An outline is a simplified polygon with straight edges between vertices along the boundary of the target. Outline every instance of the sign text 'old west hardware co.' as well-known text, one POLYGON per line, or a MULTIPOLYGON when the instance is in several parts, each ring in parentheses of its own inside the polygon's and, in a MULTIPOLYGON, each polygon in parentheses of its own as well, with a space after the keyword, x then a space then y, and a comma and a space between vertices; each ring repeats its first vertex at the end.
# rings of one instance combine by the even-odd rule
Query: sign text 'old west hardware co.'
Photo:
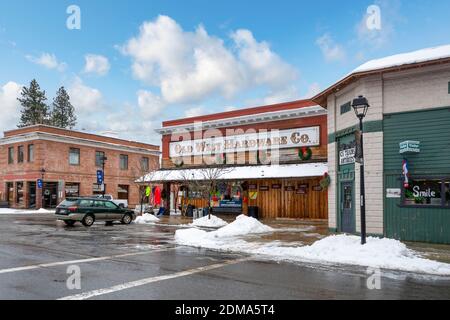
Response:
POLYGON ((320 145, 320 126, 306 128, 283 130, 279 130, 222 137, 216 137, 203 139, 172 142, 170 145, 170 157, 191 156, 207 155, 223 153, 232 153, 263 150, 283 149, 301 147, 307 146, 311 147, 320 145))

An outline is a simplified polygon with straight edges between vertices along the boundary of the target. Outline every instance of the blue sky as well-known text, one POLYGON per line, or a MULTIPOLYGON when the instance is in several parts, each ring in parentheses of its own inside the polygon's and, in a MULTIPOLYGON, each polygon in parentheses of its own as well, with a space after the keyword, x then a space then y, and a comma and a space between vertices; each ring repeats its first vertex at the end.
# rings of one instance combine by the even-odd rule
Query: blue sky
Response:
POLYGON ((0 0, 0 104, 4 112, 0 116, 0 130, 13 128, 17 120, 19 106, 15 100, 21 85, 26 85, 35 77, 46 92, 50 103, 58 87, 66 86, 78 111, 79 123, 78 128, 96 132, 112 130, 127 138, 158 143, 160 138, 151 131, 165 120, 238 108, 261 105, 307 97, 326 87, 362 63, 373 58, 449 43, 450 23, 448 19, 450 1, 407 0, 337 1, 328 0, 300 1, 229 0, 225 1, 182 0, 174 1, 75 1, 45 0, 35 1, 17 0, 13 2, 0 0), (371 31, 365 28, 366 10, 373 3, 381 9, 381 30, 371 31), (73 4, 81 8, 81 30, 70 30, 66 27, 67 7, 73 4))

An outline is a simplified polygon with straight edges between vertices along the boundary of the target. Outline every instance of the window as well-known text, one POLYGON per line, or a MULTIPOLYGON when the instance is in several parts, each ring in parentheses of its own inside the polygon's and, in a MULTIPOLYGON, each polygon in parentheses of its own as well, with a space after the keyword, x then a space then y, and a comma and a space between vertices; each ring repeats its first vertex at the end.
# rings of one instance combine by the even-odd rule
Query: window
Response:
POLYGON ((448 207, 450 207, 450 181, 446 181, 444 186, 445 196, 445 205, 448 207))
POLYGON ((106 207, 106 208, 115 210, 118 209, 117 205, 111 202, 106 202, 104 203, 106 207))
POLYGON ((350 111, 351 111, 351 102, 347 102, 346 104, 341 105, 340 110, 341 115, 346 113, 350 111))
POLYGON ((28 162, 33 162, 34 160, 34 146, 35 145, 31 144, 29 145, 28 146, 28 159, 27 157, 28 162))
POLYGON ((118 199, 121 200, 128 200, 129 186, 127 185, 118 185, 118 199))
POLYGON ((79 197, 80 193, 80 184, 78 183, 66 183, 65 186, 65 197, 68 198, 79 197))
POLYGON ((20 206, 24 205, 24 183, 22 182, 17 182, 16 187, 16 203, 20 206))
POLYGON ((123 170, 128 170, 128 155, 120 155, 120 169, 123 170))
POLYGON ((103 201, 94 201, 94 207, 99 208, 104 208, 105 206, 105 202, 103 201))
POLYGON ((96 167, 102 167, 103 165, 103 159, 105 156, 105 152, 97 151, 96 150, 95 159, 95 163, 96 167))
POLYGON ((141 167, 142 171, 147 172, 149 171, 149 158, 147 157, 143 157, 141 160, 141 167))
POLYGON ((93 201, 91 200, 80 200, 79 205, 81 207, 93 207, 93 201))
MULTIPOLYGON (((103 195, 103 190, 102 185, 99 185, 95 183, 93 185, 93 195, 103 195)), ((106 191, 106 189, 107 185, 105 184, 103 186, 105 189, 105 193, 106 191)))
POLYGON ((409 183, 409 187, 404 189, 404 197, 403 204, 406 206, 433 206, 440 207, 445 204, 445 194, 444 181, 440 179, 430 179, 412 178, 409 183))
POLYGON ((80 165, 80 149, 74 148, 70 148, 69 153, 69 164, 72 165, 80 165))
POLYGON ((24 146, 19 146, 18 149, 18 163, 23 163, 24 161, 24 146))
POLYGON ((9 147, 8 150, 8 164, 13 164, 14 162, 14 147, 9 147))

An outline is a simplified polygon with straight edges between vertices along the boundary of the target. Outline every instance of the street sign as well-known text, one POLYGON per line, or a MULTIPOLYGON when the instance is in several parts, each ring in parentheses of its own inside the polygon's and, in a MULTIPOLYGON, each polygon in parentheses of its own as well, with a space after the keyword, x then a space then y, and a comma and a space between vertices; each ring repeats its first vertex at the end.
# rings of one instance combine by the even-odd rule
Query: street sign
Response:
POLYGON ((38 189, 42 189, 43 187, 43 180, 42 179, 38 179, 37 182, 38 189))
POLYGON ((104 181, 104 174, 102 170, 97 170, 97 183, 98 185, 102 185, 104 181))
POLYGON ((407 153, 420 153, 420 141, 405 141, 400 143, 400 154, 407 153))

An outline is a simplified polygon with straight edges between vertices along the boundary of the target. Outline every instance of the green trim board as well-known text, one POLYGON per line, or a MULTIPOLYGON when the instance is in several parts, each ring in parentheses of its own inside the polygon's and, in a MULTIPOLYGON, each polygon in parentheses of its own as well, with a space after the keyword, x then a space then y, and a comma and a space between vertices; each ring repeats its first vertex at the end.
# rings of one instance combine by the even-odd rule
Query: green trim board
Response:
MULTIPOLYGON (((332 143, 336 142, 338 138, 351 134, 355 132, 359 129, 359 125, 355 123, 355 125, 338 131, 330 134, 328 136, 328 143, 332 143)), ((363 126, 364 132, 369 133, 378 132, 382 132, 383 130, 383 120, 375 120, 377 121, 372 121, 364 122, 363 126)))

